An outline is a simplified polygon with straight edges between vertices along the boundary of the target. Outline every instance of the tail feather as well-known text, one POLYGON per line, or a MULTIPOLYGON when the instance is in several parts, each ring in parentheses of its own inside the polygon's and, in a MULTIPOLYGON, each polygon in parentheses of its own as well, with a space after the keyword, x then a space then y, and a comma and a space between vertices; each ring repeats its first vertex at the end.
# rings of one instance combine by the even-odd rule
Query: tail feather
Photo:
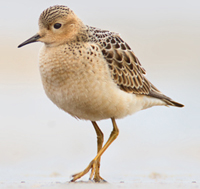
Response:
POLYGON ((168 105, 178 107, 184 107, 184 105, 173 100, 167 96, 163 94, 159 91, 157 91, 151 90, 149 94, 149 96, 160 99, 166 103, 168 105))
POLYGON ((175 101, 174 101, 170 99, 170 100, 165 99, 161 99, 169 105, 179 107, 184 107, 184 105, 175 101))

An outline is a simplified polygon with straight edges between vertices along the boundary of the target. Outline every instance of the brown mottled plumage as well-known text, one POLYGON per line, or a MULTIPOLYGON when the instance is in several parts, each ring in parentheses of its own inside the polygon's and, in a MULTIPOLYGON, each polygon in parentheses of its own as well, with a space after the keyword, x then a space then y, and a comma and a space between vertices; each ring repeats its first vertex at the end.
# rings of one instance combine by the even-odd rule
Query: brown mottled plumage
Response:
POLYGON ((115 119, 124 117, 132 114, 138 111, 158 105, 183 107, 183 105, 162 94, 153 84, 146 79, 145 75, 146 71, 141 65, 139 61, 127 43, 122 40, 119 34, 84 25, 82 21, 66 6, 56 5, 44 10, 41 15, 39 21, 39 32, 19 46, 20 47, 33 42, 39 41, 45 43, 40 52, 39 67, 44 88, 47 95, 56 105, 74 117, 91 121, 96 132, 97 136, 97 154, 84 171, 74 175, 71 181, 75 181, 80 178, 91 170, 90 178, 96 182, 105 181, 99 174, 100 162, 101 156, 118 135, 119 131, 116 124, 115 119), (107 142, 103 145, 103 134, 95 121, 111 118, 113 126, 113 130, 107 142))
POLYGON ((122 40, 119 34, 105 30, 98 29, 93 27, 88 26, 88 32, 90 41, 97 43, 101 47, 102 53, 107 61, 111 74, 112 78, 116 84, 120 87, 120 89, 125 91, 131 93, 142 95, 146 95, 157 98, 161 99, 169 105, 175 106, 182 107, 183 105, 174 101, 168 97, 164 95, 152 84, 145 78, 144 74, 146 74, 146 70, 142 66, 138 59, 133 52, 128 44, 122 40))

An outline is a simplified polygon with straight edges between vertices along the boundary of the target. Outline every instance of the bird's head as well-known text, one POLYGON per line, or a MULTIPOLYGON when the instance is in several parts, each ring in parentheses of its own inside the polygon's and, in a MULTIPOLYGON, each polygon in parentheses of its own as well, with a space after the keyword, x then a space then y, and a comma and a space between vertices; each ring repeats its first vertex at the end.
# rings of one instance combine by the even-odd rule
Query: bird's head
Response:
POLYGON ((78 34, 83 30, 84 26, 84 25, 80 19, 76 16, 72 10, 65 6, 61 5, 56 5, 51 7, 50 7, 43 11, 40 16, 39 21, 39 32, 18 46, 19 47, 21 47, 30 43, 39 41, 45 43, 46 45, 50 45, 54 46, 58 45, 71 41, 75 40, 78 34))

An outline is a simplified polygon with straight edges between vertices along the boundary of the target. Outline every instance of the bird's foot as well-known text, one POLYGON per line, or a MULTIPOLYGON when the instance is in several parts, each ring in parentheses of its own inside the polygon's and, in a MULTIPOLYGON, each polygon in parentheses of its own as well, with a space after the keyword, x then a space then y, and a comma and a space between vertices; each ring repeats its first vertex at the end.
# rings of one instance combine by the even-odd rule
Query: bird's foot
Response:
POLYGON ((100 164, 99 161, 98 161, 94 159, 95 160, 92 160, 88 166, 87 165, 86 169, 79 173, 72 175, 73 179, 72 178, 71 182, 75 182, 75 181, 83 176, 89 172, 91 168, 91 172, 89 180, 93 180, 95 182, 106 182, 99 174, 99 168, 100 164))

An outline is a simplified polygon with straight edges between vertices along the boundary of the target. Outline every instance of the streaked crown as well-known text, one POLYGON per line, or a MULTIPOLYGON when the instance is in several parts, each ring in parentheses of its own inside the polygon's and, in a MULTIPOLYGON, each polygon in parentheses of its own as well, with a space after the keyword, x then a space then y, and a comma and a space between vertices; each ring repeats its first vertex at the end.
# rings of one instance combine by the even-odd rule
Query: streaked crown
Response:
POLYGON ((65 17, 69 15, 70 14, 74 14, 74 12, 66 6, 62 5, 54 5, 56 6, 52 6, 48 8, 42 12, 39 19, 39 23, 41 23, 44 27, 48 28, 49 25, 56 19, 65 17))

